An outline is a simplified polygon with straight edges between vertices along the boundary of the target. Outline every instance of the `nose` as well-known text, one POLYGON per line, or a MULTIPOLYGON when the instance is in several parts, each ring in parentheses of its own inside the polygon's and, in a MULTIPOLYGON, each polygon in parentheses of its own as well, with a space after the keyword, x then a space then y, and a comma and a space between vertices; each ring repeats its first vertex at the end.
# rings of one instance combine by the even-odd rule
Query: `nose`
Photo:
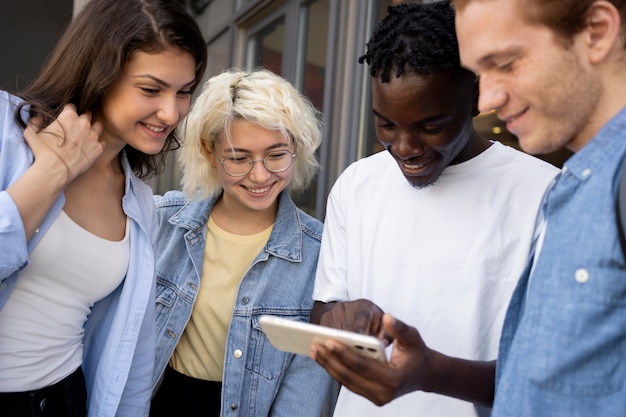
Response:
POLYGON ((504 105, 506 101, 506 94, 501 84, 493 77, 487 74, 480 75, 479 84, 479 92, 478 107, 480 112, 488 112, 492 110, 496 110, 504 105))
POLYGON ((157 112, 157 116, 159 120, 166 124, 171 125, 176 125, 180 121, 182 110, 179 106, 178 102, 177 97, 167 95, 162 98, 159 104, 159 108, 157 112))
POLYGON ((266 181, 272 174, 265 166, 260 158, 253 161, 252 168, 248 175, 251 180, 258 183, 262 183, 266 181))
POLYGON ((415 137, 411 132, 401 131, 394 140, 386 144, 386 148, 391 150, 391 152, 399 158, 404 159, 409 159, 421 155, 424 151, 424 146, 419 139, 415 137))

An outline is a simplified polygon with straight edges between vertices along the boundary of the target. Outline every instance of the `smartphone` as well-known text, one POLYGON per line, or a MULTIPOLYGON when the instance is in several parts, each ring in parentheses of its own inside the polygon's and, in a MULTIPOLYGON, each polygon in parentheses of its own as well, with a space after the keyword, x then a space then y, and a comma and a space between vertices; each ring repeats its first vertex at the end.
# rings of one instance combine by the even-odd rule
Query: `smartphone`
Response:
POLYGON ((319 325, 286 319, 277 316, 261 315, 259 321, 264 332, 273 346, 277 349, 298 354, 309 356, 312 343, 322 343, 330 339, 344 344, 362 355, 376 359, 383 362, 387 361, 384 344, 376 337, 349 331, 331 328, 319 325))

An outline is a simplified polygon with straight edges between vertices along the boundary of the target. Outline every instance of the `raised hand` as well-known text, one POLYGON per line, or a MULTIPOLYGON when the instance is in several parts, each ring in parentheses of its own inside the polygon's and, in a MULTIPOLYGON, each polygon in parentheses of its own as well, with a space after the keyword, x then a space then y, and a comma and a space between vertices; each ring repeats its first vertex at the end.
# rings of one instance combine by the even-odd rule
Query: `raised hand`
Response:
POLYGON ((30 239, 37 229, 59 195, 74 179, 87 170, 102 153, 105 146, 98 140, 104 127, 98 122, 92 124, 90 112, 78 116, 75 106, 68 104, 63 109, 56 120, 44 129, 39 129, 41 119, 32 119, 22 135, 34 154, 34 162, 18 180, 7 188, 7 192, 13 200, 19 211, 23 224, 26 238, 30 239))
POLYGON ((90 111, 78 116, 75 106, 67 103, 55 121, 43 129, 39 128, 41 121, 38 117, 31 120, 24 132, 24 137, 35 157, 35 163, 42 163, 49 169, 61 169, 66 171, 66 177, 63 183, 63 188, 90 167, 103 151, 103 145, 99 140, 103 128, 100 122, 92 123, 90 111))

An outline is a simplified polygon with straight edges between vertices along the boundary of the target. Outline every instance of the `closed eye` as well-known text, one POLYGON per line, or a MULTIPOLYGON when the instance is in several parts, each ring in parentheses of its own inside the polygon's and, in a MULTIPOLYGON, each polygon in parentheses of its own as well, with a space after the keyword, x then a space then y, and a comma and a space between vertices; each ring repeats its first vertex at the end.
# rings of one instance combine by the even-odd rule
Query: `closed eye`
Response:
POLYGON ((225 160, 240 164, 249 163, 249 160, 251 160, 247 157, 228 157, 230 158, 225 158, 225 160))
POLYGON ((420 129, 423 132, 429 134, 436 134, 442 132, 445 128, 446 127, 442 125, 436 126, 438 125, 428 125, 424 126, 421 126, 420 129))
POLYGON ((271 159, 281 159, 289 155, 289 152, 285 151, 281 151, 279 152, 275 152, 269 153, 266 157, 266 158, 271 159))

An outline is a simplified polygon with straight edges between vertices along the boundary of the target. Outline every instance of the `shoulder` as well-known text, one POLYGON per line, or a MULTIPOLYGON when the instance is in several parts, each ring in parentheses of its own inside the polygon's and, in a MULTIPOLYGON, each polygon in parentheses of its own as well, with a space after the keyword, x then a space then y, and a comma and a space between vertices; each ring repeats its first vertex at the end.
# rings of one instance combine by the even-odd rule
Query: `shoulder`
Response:
POLYGON ((302 231, 305 234, 316 240, 321 241, 322 234, 323 228, 323 223, 319 220, 308 214, 299 208, 297 208, 297 213, 300 220, 302 231))
POLYGON ((554 176, 560 171, 557 167, 535 156, 526 153, 522 151, 509 146, 504 145, 496 141, 492 147, 494 152, 506 162, 511 169, 517 169, 528 170, 529 175, 535 174, 540 175, 554 176))
POLYGON ((20 105, 23 101, 22 99, 5 91, 0 90, 0 112, 4 113, 6 112, 13 113, 18 105, 20 105))
MULTIPOLYGON (((3 142, 10 142, 25 143, 22 136, 22 129, 15 121, 15 112, 18 105, 22 103, 21 99, 4 91, 0 91, 0 140, 3 142)), ((26 110, 21 110, 25 120, 28 120, 28 114, 26 110)))
POLYGON ((188 201, 185 197, 182 191, 176 190, 166 192, 164 195, 154 195, 154 203, 157 209, 158 210, 165 209, 173 207, 179 207, 185 205, 188 201))
POLYGON ((388 167, 395 167, 395 162, 392 156, 386 151, 381 151, 360 159, 351 163, 341 175, 357 175, 365 173, 372 173, 371 169, 382 169, 388 167))
POLYGON ((338 188, 345 187, 347 192, 359 190, 363 187, 370 189, 375 188, 379 185, 384 184, 389 184, 389 182, 404 178, 399 170, 396 162, 388 152, 381 151, 372 155, 360 159, 350 164, 338 177, 334 184, 338 188))

